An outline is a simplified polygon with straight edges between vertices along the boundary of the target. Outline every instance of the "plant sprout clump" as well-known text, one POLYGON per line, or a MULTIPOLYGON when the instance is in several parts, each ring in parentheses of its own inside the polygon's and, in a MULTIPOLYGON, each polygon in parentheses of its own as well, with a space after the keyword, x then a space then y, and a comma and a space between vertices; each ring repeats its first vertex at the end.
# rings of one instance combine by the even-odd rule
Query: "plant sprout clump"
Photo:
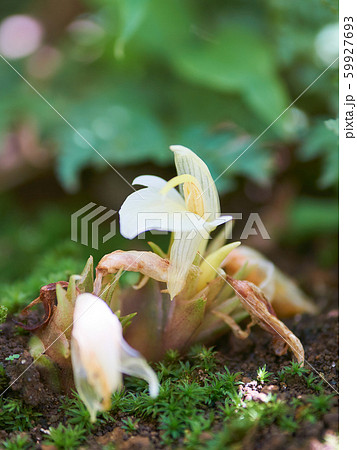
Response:
MULTIPOLYGON (((72 372, 76 389, 90 413, 90 418, 94 423, 98 411, 110 410, 112 394, 122 387, 122 374, 136 375, 149 383, 150 396, 155 397, 160 393, 158 379, 146 361, 158 361, 166 355, 176 357, 177 352, 184 353, 194 344, 214 342, 218 337, 230 330, 239 339, 247 339, 253 325, 257 324, 272 336, 272 348, 277 355, 284 355, 290 348, 297 362, 293 369, 297 373, 303 370, 304 350, 299 340, 277 316, 284 317, 304 312, 315 313, 317 309, 296 284, 259 253, 237 242, 225 243, 225 230, 231 226, 232 216, 221 214, 218 194, 214 181, 206 164, 190 149, 180 146, 171 146, 178 175, 168 181, 155 176, 145 175, 136 178, 132 184, 145 186, 128 196, 119 211, 121 234, 129 240, 147 230, 157 229, 171 232, 171 243, 166 251, 151 242, 152 251, 116 250, 102 258, 96 267, 94 278, 93 259, 89 259, 81 275, 71 275, 69 282, 61 281, 42 287, 39 298, 33 301, 22 313, 22 326, 34 334, 29 346, 37 364, 50 371, 53 382, 68 390, 72 387, 72 372), (124 272, 137 272, 142 277, 137 284, 123 288, 120 278, 124 272), (31 318, 32 308, 39 303, 43 304, 44 316, 34 324, 31 318), (211 233, 221 224, 224 229, 211 241, 211 233), (239 322, 248 317, 251 321, 244 330, 240 327, 239 322), (162 218, 154 225, 149 221, 153 214, 162 218)), ((263 383, 271 376, 265 366, 258 371, 257 378, 263 383)), ((214 355, 201 353, 195 357, 207 366, 214 355)), ((126 427, 136 427, 132 422, 126 421, 126 427)), ((182 395, 192 395, 188 391, 182 395)))

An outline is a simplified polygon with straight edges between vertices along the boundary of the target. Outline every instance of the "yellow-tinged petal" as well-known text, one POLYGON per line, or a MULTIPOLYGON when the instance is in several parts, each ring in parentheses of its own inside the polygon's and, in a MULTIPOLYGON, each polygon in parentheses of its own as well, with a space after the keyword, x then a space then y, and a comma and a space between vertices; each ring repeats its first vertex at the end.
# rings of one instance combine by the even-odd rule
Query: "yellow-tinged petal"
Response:
POLYGON ((168 181, 164 188, 159 192, 164 195, 168 192, 173 188, 183 183, 183 192, 186 206, 187 210, 196 214, 202 217, 204 214, 204 207, 203 192, 200 186, 198 180, 194 176, 187 174, 183 174, 175 177, 168 181))
POLYGON ((233 242, 222 247, 214 252, 210 254, 205 258, 200 266, 201 271, 201 275, 199 279, 197 287, 198 291, 199 291, 205 287, 207 283, 208 283, 218 276, 217 271, 221 264, 230 252, 234 249, 240 245, 240 242, 233 242))
POLYGON ((168 181, 165 185, 160 191, 160 193, 165 195, 166 194, 172 189, 178 186, 187 182, 198 184, 198 180, 193 176, 188 174, 183 174, 174 177, 168 181))
POLYGON ((170 265, 168 271, 168 282, 167 284, 171 299, 172 299, 184 288, 189 270, 203 239, 200 233, 194 230, 192 232, 184 233, 177 239, 175 238, 171 247, 170 256, 170 265))
POLYGON ((185 182, 183 186, 184 195, 185 199, 186 206, 188 210, 202 217, 204 216, 204 208, 203 193, 196 183, 192 182, 185 182))
POLYGON ((205 218, 207 214, 207 220, 210 221, 218 217, 220 213, 220 207, 218 193, 213 179, 207 166, 194 152, 187 148, 179 145, 174 145, 169 147, 174 153, 176 167, 178 175, 189 174, 196 178, 202 191, 202 195, 204 206, 205 218))
POLYGON ((226 222, 224 226, 221 230, 211 241, 208 246, 206 250, 206 255, 210 255, 209 254, 214 252, 223 246, 224 246, 227 240, 228 239, 232 237, 232 232, 234 225, 234 221, 232 220, 227 222, 226 222))

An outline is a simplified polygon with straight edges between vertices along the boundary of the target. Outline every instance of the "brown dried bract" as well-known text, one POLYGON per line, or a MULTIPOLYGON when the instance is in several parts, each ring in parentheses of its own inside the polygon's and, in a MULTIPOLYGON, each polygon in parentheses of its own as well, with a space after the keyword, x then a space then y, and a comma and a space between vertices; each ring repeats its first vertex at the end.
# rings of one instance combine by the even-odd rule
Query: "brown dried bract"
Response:
POLYGON ((260 288, 271 302, 276 312, 279 317, 291 317, 297 314, 302 313, 317 314, 318 308, 306 294, 300 289, 293 279, 283 273, 270 261, 257 251, 249 247, 243 245, 231 251, 224 261, 222 267, 226 273, 234 278, 244 279, 253 283, 260 288), (242 276, 235 276, 242 270, 242 276))
POLYGON ((27 323, 17 321, 13 321, 18 325, 26 330, 33 331, 37 330, 46 324, 50 319, 52 315, 54 308, 57 304, 56 291, 56 287, 58 283, 64 288, 68 288, 68 282, 64 281, 60 281, 55 283, 51 283, 42 287, 40 290, 40 296, 33 301, 20 313, 20 317, 28 318, 27 323), (33 318, 28 317, 31 309, 36 305, 42 303, 44 309, 44 313, 40 319, 33 323, 33 318))
POLYGON ((155 280, 162 282, 167 282, 167 274, 169 265, 169 261, 152 252, 126 251, 118 250, 104 256, 100 261, 96 269, 96 278, 94 284, 94 294, 98 295, 100 291, 103 277, 109 274, 113 274, 123 270, 133 272, 138 272, 155 280))
POLYGON ((228 275, 227 280, 231 285, 246 311, 250 314, 253 322, 258 324, 262 328, 273 336, 273 346, 274 350, 277 355, 284 355, 287 351, 289 346, 299 363, 304 363, 304 350, 300 341, 277 317, 272 307, 260 289, 252 283, 247 281, 236 280, 228 275))

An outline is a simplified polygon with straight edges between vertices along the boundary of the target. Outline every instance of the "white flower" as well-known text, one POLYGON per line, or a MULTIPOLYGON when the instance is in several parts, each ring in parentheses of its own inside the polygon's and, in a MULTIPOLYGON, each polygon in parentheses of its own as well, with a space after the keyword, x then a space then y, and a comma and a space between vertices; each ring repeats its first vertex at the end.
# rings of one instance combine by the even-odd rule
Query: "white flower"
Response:
POLYGON ((94 295, 86 293, 78 296, 76 300, 74 314, 74 322, 71 341, 71 354, 75 385, 80 396, 90 413, 91 421, 95 421, 97 411, 110 409, 111 394, 122 386, 122 373, 140 377, 149 382, 150 395, 157 396, 159 387, 156 375, 139 353, 130 347, 122 337, 122 328, 119 320, 104 301, 94 295))
POLYGON ((142 185, 147 187, 128 196, 120 210, 120 231, 124 237, 131 239, 143 232, 151 230, 169 231, 174 232, 174 240, 170 250, 170 264, 168 278, 168 289, 172 299, 183 289, 188 272, 198 252, 208 238, 210 233, 219 225, 233 219, 231 216, 220 216, 220 207, 218 194, 214 182, 207 166, 197 155, 187 148, 180 146, 170 146, 175 156, 175 163, 178 175, 168 182, 159 177, 147 175, 138 177, 133 181, 133 185, 142 185), (180 184, 180 193, 174 188, 180 184))

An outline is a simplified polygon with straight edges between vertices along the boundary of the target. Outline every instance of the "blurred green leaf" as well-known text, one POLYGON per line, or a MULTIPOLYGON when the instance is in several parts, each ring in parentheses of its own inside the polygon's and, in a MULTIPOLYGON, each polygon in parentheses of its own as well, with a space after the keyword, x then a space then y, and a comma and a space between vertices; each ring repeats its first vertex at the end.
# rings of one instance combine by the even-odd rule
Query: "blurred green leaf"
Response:
POLYGON ((136 42, 138 43, 144 56, 148 57, 154 54, 169 61, 182 47, 189 37, 192 24, 195 20, 191 8, 191 3, 184 0, 151 0, 144 20, 135 37, 136 42))
POLYGON ((322 172, 318 180, 318 186, 321 188, 325 188, 337 185, 339 174, 339 153, 338 149, 339 145, 338 134, 338 120, 333 120, 332 119, 323 122, 319 122, 311 128, 300 149, 298 155, 301 160, 308 161, 320 157, 322 158, 322 172))
POLYGON ((173 63, 177 72, 191 81, 208 87, 212 89, 230 93, 239 93, 256 114, 266 122, 270 122, 276 119, 289 104, 287 93, 277 74, 275 58, 270 46, 263 37, 245 28, 236 26, 234 28, 226 26, 214 34, 211 42, 200 42, 183 48, 179 54, 173 55, 173 63))
POLYGON ((58 137, 61 145, 61 151, 59 155, 58 174, 63 185, 70 191, 78 189, 79 174, 82 169, 89 166, 107 168, 106 160, 118 166, 138 163, 144 160, 152 160, 159 163, 168 159, 170 155, 167 149, 168 143, 163 129, 159 122, 150 113, 139 107, 122 102, 117 94, 118 102, 95 96, 86 100, 71 111, 71 116, 80 117, 76 124, 77 129, 85 139, 83 139, 71 129, 63 126, 58 137))
POLYGON ((289 215, 289 225, 287 232, 290 237, 295 240, 310 238, 318 235, 322 235, 330 233, 337 233, 339 224, 339 219, 338 212, 339 212, 337 200, 303 197, 295 200, 295 201, 291 207, 289 215))
POLYGON ((118 4, 119 11, 120 17, 122 24, 120 32, 116 42, 115 48, 115 52, 118 57, 122 56, 124 52, 124 46, 133 35, 141 23, 145 15, 150 0, 117 0, 118 4))
MULTIPOLYGON (((38 54, 13 62, 15 66, 54 107, 113 165, 121 172, 124 165, 154 162, 159 165, 172 164, 168 144, 181 143, 191 147, 207 160, 217 177, 256 137, 284 111, 290 100, 300 94, 322 71, 314 43, 317 35, 327 25, 337 21, 335 0, 302 0, 293 3, 283 0, 239 2, 228 0, 213 2, 182 0, 85 0, 80 11, 73 7, 68 27, 59 26, 56 39, 47 42, 59 65, 52 74, 38 78, 31 69, 38 54), (120 53, 125 45, 125 58, 116 58, 113 49, 120 53)), ((285 114, 219 179, 220 189, 233 189, 237 173, 262 184, 273 179, 277 157, 276 149, 296 141, 298 147, 312 147, 301 151, 300 158, 302 162, 320 158, 323 165, 318 187, 337 186, 337 156, 331 130, 316 124, 323 117, 334 117, 337 113, 338 85, 336 68, 331 68, 299 101, 297 106, 312 127, 304 137, 285 114), (312 158, 308 157, 309 152, 316 154, 312 158)), ((103 170, 107 165, 59 116, 4 63, 0 68, 1 101, 0 108, 0 132, 2 136, 29 120, 41 144, 57 155, 54 169, 67 190, 78 190, 81 171, 88 166, 103 170)), ((41 62, 45 70, 51 58, 41 62)))
POLYGON ((327 128, 328 129, 334 132, 337 137, 339 136, 339 120, 337 119, 330 119, 326 121, 325 120, 325 125, 327 128))

